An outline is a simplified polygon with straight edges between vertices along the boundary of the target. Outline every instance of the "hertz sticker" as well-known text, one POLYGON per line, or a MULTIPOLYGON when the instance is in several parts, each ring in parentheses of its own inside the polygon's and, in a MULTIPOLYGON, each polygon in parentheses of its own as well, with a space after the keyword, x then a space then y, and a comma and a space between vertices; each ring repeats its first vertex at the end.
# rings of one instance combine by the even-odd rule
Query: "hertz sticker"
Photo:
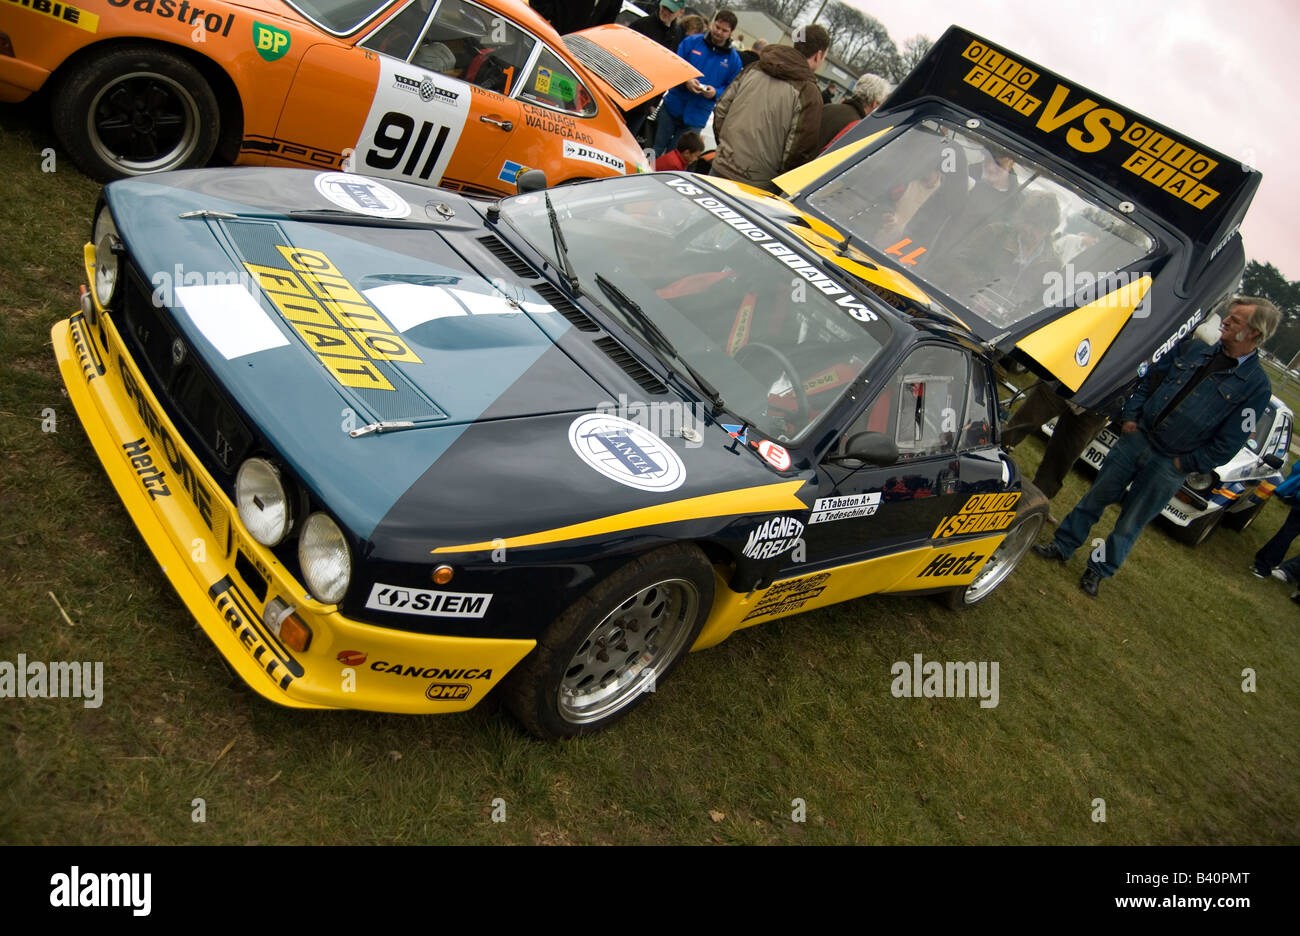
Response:
POLYGON ((1058 82, 1045 99, 1030 93, 1031 88, 1043 95, 1046 90, 1033 88, 1040 75, 976 39, 968 44, 961 57, 974 63, 963 80, 1026 118, 1037 114, 1036 127, 1047 134, 1062 133, 1069 146, 1082 153, 1100 153, 1118 141, 1134 148, 1121 165, 1151 185, 1201 211, 1221 193, 1202 182, 1218 161, 1109 107, 1086 96, 1072 102, 1073 89, 1058 82))
POLYGON ((282 316, 337 381, 344 386, 361 389, 396 390, 372 361, 422 363, 420 359, 393 328, 322 252, 282 245, 276 245, 288 266, 284 268, 248 263, 244 264, 282 316))

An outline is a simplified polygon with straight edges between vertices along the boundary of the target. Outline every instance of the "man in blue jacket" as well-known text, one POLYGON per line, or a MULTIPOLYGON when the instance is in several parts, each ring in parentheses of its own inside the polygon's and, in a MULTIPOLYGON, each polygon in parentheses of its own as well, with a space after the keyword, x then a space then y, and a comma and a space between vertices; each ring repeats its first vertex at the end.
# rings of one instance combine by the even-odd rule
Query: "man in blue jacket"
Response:
POLYGON ((708 122, 715 105, 742 67, 739 53, 732 48, 730 37, 739 20, 733 12, 724 9, 717 13, 708 32, 686 37, 677 48, 677 54, 699 70, 702 75, 671 89, 666 95, 659 112, 654 147, 656 158, 674 148, 682 132, 689 129, 699 133, 708 122))
POLYGON ((1230 300, 1220 331, 1220 341, 1212 347, 1197 339, 1188 340, 1154 365, 1124 406, 1121 438, 1111 448, 1092 487, 1059 526, 1052 542, 1033 548, 1040 557, 1065 562, 1084 542, 1108 505, 1121 502, 1121 513, 1099 556, 1094 550, 1079 586, 1095 598, 1102 578, 1114 576, 1143 529, 1179 489, 1188 473, 1209 472, 1230 459, 1242 446, 1269 403, 1272 389, 1255 350, 1275 332, 1281 315, 1269 300, 1242 296, 1230 300))

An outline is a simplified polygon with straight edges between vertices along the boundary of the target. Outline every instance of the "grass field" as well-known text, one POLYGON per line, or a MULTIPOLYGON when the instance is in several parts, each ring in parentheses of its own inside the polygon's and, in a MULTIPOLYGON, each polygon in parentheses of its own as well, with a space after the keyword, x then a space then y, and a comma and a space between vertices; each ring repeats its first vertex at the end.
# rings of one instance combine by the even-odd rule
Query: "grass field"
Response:
MULTIPOLYGON (((1275 503, 1243 535, 1221 530, 1197 551, 1175 543, 1158 527, 1145 532, 1121 573, 1092 601, 1076 587, 1084 556, 1064 568, 1031 557, 990 601, 959 615, 923 599, 866 599, 756 627, 687 660, 646 706, 612 730, 587 740, 550 746, 530 739, 489 699, 467 715, 425 718, 354 713, 301 713, 273 706, 235 682, 162 575, 118 501, 63 394, 48 337, 51 324, 74 310, 95 187, 60 159, 53 174, 40 171, 48 133, 28 108, 0 107, 0 157, 6 166, 0 243, 0 660, 99 660, 106 670, 103 705, 90 710, 74 699, 0 699, 0 843, 45 843, 1297 843, 1300 838, 1300 615, 1284 584, 1248 575, 1250 557, 1285 516, 1275 503), (920 653, 926 661, 997 661, 1001 704, 982 709, 976 700, 894 698, 890 666, 920 653), (1254 670, 1258 691, 1242 692, 1243 669, 1254 670), (806 803, 806 822, 792 821, 796 798, 806 803), (1097 799, 1105 800, 1105 822, 1094 821, 1097 799), (56 432, 41 431, 52 409, 56 432)), ((1061 516, 1087 488, 1083 475, 1073 475, 1053 506, 1061 516)), ((1030 439, 1015 453, 1031 473, 1043 446, 1030 439)), ((1094 534, 1106 534, 1114 507, 1094 534)))

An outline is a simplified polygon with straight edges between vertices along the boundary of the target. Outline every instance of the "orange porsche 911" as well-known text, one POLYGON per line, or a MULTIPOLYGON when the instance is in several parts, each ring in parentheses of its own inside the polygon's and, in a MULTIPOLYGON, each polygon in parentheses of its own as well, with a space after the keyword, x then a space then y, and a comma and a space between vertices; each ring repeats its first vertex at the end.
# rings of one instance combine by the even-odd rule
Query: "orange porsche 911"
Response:
POLYGON ((215 154, 225 162, 337 168, 474 192, 513 193, 515 176, 523 168, 543 168, 552 183, 627 173, 650 168, 620 113, 700 73, 657 43, 622 26, 597 27, 563 38, 525 4, 511 0, 74 0, 0 0, 0 101, 15 102, 47 87, 56 134, 77 166, 99 180, 206 164, 215 154))

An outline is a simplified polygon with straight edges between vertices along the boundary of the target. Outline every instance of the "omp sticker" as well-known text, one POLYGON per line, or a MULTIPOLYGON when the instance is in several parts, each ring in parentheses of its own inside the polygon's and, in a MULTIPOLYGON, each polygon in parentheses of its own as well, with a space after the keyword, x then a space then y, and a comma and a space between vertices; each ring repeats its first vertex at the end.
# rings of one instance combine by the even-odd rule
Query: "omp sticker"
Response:
POLYGON ((491 593, 460 593, 425 590, 375 583, 366 604, 366 608, 397 613, 437 617, 470 618, 484 618, 492 597, 491 593))
POLYGON ((662 493, 674 490, 684 482, 686 474, 685 467, 677 453, 660 438, 637 424, 617 416, 594 413, 577 417, 570 425, 568 436, 571 447, 581 460, 595 471, 618 483, 647 492, 662 493))
POLYGON ((566 139, 563 143, 563 158, 578 160, 605 166, 615 170, 620 173, 626 173, 626 165, 624 160, 591 146, 566 139))
POLYGON ((215 284, 208 285, 176 286, 174 292, 189 318, 209 342, 228 360, 250 354, 288 345, 289 341, 249 291, 242 284, 215 284))
POLYGON ((873 515, 877 512, 881 501, 882 493, 848 495, 815 499, 812 509, 813 512, 808 522, 812 524, 873 515))
POLYGON ((15 6, 54 19, 66 25, 71 25, 91 33, 96 33, 99 19, 98 15, 68 4, 46 0, 6 0, 8 6, 15 6))
POLYGON ((375 180, 344 172, 330 172, 316 175, 315 187, 322 196, 340 208, 357 213, 377 217, 399 219, 407 217, 411 211, 411 206, 394 191, 375 180))
POLYGON ((465 83, 385 56, 379 56, 380 74, 368 114, 355 148, 358 161, 357 168, 368 175, 400 178, 435 185, 440 182, 455 151, 471 108, 471 96, 465 83))

